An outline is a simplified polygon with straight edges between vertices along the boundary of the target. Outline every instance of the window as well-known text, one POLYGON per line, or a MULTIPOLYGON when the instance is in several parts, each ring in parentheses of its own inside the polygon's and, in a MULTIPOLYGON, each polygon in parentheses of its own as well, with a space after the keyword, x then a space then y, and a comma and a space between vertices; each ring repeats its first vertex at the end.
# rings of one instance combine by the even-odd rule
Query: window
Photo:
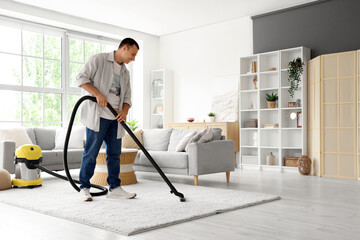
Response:
MULTIPOLYGON (((102 52, 109 52, 116 49, 121 40, 101 40, 97 37, 78 33, 68 35, 67 31, 18 21, 0 19, 0 30, 2 34, 0 41, 0 71, 2 76, 0 80, 0 99, 2 103, 0 109, 0 127, 8 127, 21 126, 32 127, 63 126, 67 124, 71 115, 73 107, 80 97, 81 89, 76 86, 76 76, 84 64, 92 55, 102 52)), ((80 114, 76 114, 75 125, 79 125, 80 114)))

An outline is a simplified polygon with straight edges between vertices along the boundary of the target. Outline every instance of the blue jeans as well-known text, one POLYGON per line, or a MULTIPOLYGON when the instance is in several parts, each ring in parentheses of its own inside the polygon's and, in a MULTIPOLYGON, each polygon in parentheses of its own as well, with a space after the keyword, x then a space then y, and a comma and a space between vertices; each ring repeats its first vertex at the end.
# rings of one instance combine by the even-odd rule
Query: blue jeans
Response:
POLYGON ((87 139, 85 144, 85 148, 83 154, 80 172, 79 180, 81 184, 79 188, 90 188, 90 180, 94 173, 95 168, 96 164, 96 159, 100 149, 103 142, 105 142, 107 159, 106 159, 108 172, 108 176, 107 181, 111 190, 119 186, 121 182, 119 178, 120 168, 120 157, 121 151, 122 139, 117 139, 117 135, 118 123, 116 120, 108 120, 100 117, 100 127, 99 132, 94 132, 93 130, 86 128, 86 135, 87 139))

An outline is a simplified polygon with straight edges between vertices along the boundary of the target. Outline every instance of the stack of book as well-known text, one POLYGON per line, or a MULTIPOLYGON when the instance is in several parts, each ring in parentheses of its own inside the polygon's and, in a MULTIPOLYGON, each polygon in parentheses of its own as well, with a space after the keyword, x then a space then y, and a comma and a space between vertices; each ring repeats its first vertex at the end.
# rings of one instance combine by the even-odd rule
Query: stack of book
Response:
POLYGON ((278 128, 279 127, 278 123, 273 123, 269 124, 264 124, 264 128, 278 128))
POLYGON ((258 126, 257 119, 250 119, 247 121, 245 121, 245 128, 257 128, 258 126))

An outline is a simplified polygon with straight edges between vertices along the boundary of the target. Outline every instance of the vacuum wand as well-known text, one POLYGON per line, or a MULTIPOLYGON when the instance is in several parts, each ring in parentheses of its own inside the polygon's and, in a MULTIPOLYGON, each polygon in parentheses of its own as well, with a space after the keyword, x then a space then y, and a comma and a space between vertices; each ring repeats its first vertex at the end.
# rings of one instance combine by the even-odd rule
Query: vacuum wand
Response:
MULTIPOLYGON (((163 179, 171 189, 170 193, 172 193, 179 197, 181 202, 185 202, 185 198, 183 194, 177 191, 175 187, 172 184, 152 157, 140 142, 129 127, 128 127, 124 121, 119 122, 122 126, 135 142, 140 148, 151 163, 158 172, 163 179)), ((116 117, 118 114, 114 109, 108 102, 107 106, 112 113, 113 113, 116 117)), ((97 102, 95 97, 89 96, 84 96, 95 102, 97 102)))

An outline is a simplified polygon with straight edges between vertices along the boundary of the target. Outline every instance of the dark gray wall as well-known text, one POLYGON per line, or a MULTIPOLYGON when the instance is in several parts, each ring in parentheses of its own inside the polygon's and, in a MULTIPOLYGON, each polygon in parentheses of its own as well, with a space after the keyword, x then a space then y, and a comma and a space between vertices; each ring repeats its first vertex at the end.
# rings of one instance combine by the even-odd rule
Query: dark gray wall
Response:
POLYGON ((360 0, 329 0, 327 1, 321 1, 285 10, 252 17, 253 19, 253 47, 254 53, 259 53, 301 46, 311 48, 312 58, 322 54, 332 53, 360 49, 360 0))

